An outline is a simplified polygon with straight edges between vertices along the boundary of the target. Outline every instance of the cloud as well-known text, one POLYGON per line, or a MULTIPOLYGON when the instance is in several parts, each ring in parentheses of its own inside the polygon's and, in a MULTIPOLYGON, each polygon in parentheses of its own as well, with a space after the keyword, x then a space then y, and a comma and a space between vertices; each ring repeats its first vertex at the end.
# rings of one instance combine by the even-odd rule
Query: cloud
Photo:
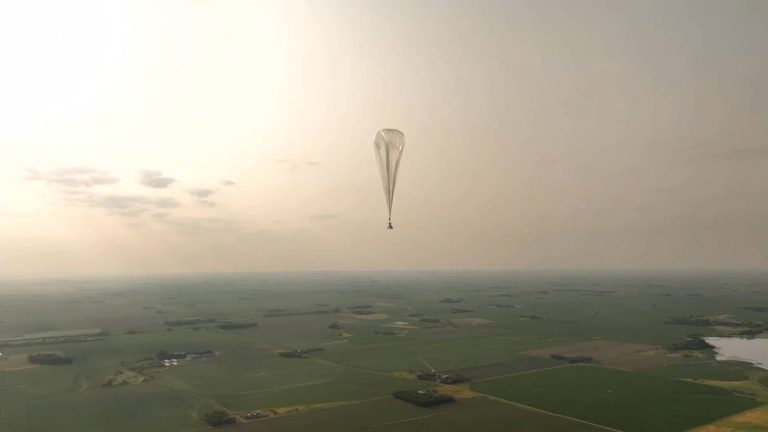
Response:
POLYGON ((140 179, 139 183, 147 187, 154 188, 165 188, 169 186, 177 180, 169 177, 163 177, 161 171, 144 170, 140 172, 140 179))
MULTIPOLYGON (((178 208, 180 204, 175 198, 138 195, 128 195, 110 194, 106 195, 92 194, 73 196, 69 201, 89 207, 105 209, 112 214, 128 217, 137 217, 147 212, 168 209, 178 208)), ((152 217, 158 217, 158 213, 154 213, 152 217)))
POLYGON ((217 192, 213 189, 205 188, 195 188, 197 189, 192 189, 188 191, 189 194, 198 198, 204 198, 208 197, 212 195, 217 192))
POLYGON ((84 167, 70 167, 44 171, 30 170, 27 179, 33 181, 41 181, 51 185, 55 185, 72 188, 90 187, 117 183, 119 179, 113 176, 107 171, 84 167))
POLYGON ((319 166, 320 164, 319 162, 313 161, 309 160, 311 161, 307 161, 306 164, 310 166, 315 167, 319 166))
POLYGON ((224 180, 220 183, 224 186, 234 186, 238 183, 233 182, 235 181, 228 180, 224 180))
POLYGON ((216 203, 208 200, 200 199, 202 200, 198 200, 198 204, 202 205, 201 206, 209 207, 213 207, 217 204, 216 203))

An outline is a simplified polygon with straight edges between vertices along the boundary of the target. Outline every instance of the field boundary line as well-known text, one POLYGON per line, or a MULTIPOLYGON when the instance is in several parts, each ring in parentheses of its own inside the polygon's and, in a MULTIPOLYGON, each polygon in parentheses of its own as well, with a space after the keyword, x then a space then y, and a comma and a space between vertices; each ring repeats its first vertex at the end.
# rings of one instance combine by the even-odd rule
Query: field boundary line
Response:
MULTIPOLYGON (((306 414, 313 412, 336 409, 339 408, 388 398, 391 396, 380 396, 362 400, 344 401, 345 403, 330 406, 305 409, 299 409, 293 412, 289 412, 267 417, 229 425, 220 427, 221 430, 237 430, 237 428, 246 426, 253 423, 262 422, 268 422, 271 420, 275 420, 290 416, 306 414)), ((202 429, 197 429, 193 432, 203 432, 210 431, 212 428, 206 428, 202 429)))
POLYGON ((564 364, 560 365, 552 366, 544 368, 515 372, 507 374, 500 375, 484 378, 473 380, 470 382, 482 382, 497 379, 513 376, 528 374, 533 373, 560 368, 574 366, 570 364, 564 364))
POLYGON ((367 426, 367 427, 371 428, 375 427, 384 426, 409 422, 441 415, 449 414, 449 410, 436 413, 428 414, 420 416, 403 419, 387 422, 375 424, 367 426))
POLYGON ((526 405, 516 402, 482 393, 477 392, 480 396, 493 400, 519 407, 525 409, 540 413, 565 419, 614 432, 624 432, 622 430, 599 424, 565 415, 552 412, 526 405))

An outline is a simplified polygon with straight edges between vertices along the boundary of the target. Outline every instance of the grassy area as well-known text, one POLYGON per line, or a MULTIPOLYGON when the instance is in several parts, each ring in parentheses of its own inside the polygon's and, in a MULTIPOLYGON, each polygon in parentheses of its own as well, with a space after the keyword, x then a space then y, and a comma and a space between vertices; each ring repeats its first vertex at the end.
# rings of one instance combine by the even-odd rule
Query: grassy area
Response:
POLYGON ((757 401, 735 395, 722 389, 650 375, 592 366, 570 366, 474 383, 471 388, 476 391, 553 412, 582 419, 628 431, 648 431, 669 432, 685 430, 757 406, 757 401))
POLYGON ((730 366, 721 362, 697 362, 695 363, 683 363, 669 366, 649 371, 651 373, 672 378, 721 381, 740 381, 749 379, 748 375, 738 367, 730 366))

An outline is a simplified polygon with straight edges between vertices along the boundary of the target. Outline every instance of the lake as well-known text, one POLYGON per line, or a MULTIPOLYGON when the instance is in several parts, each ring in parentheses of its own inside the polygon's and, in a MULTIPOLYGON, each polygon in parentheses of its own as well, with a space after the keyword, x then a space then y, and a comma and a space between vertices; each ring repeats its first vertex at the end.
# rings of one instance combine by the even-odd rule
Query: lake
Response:
POLYGON ((735 360, 748 362, 764 369, 768 369, 768 339, 749 339, 729 337, 710 337, 704 339, 709 343, 715 347, 716 355, 717 360, 735 360))

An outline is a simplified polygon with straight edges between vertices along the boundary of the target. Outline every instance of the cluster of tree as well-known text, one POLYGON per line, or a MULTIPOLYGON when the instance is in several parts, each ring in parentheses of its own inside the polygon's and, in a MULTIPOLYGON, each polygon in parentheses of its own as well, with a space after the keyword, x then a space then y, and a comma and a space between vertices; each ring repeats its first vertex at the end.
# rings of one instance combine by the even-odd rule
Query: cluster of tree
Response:
POLYGON ((419 319, 419 322, 432 323, 440 323, 441 321, 441 319, 435 318, 428 318, 424 317, 419 319))
POLYGON ((248 321, 232 322, 233 321, 222 322, 217 325, 218 328, 223 330, 234 329, 238 329, 258 327, 258 323, 252 320, 248 321))
POLYGON ((373 307, 372 305, 368 304, 362 304, 364 305, 359 305, 347 307, 347 309, 352 310, 365 309, 369 309, 373 307))
POLYGON ((155 358, 160 361, 167 360, 182 360, 190 358, 207 357, 211 357, 216 355, 216 352, 212 350, 198 350, 186 351, 170 353, 164 350, 162 350, 155 354, 155 358))
POLYGON ((758 306, 746 306, 748 307, 744 307, 741 309, 745 310, 757 312, 768 312, 768 307, 758 306))
POLYGON ((691 316, 686 317, 674 317, 664 321, 665 324, 676 325, 682 325, 704 327, 716 326, 733 327, 758 328, 763 328, 764 324, 759 322, 749 321, 724 320, 715 318, 691 316))
POLYGON ((381 331, 377 330, 373 333, 377 335, 391 336, 396 335, 400 335, 400 332, 391 330, 385 330, 381 331))
POLYGON ((512 304, 500 304, 497 303, 489 305, 489 307, 500 308, 515 308, 516 306, 512 304))
POLYGON ((339 322, 332 322, 328 327, 335 330, 339 330, 343 328, 339 322))
POLYGON ((448 311, 451 313, 457 314, 460 313, 468 313, 473 311, 469 309, 459 308, 452 308, 448 311))
POLYGON ((217 410, 206 413, 203 418, 206 424, 213 427, 236 423, 236 418, 232 416, 227 412, 223 410, 217 410))
POLYGON ((448 304, 455 303, 460 303, 464 301, 464 299, 462 298, 444 298, 438 301, 441 303, 450 303, 448 304))
POLYGON ((186 352, 180 352, 170 353, 164 350, 162 350, 155 354, 156 358, 161 361, 166 360, 180 360, 186 358, 186 352))
POLYGON ((372 315, 377 313, 376 311, 370 310, 353 310, 352 313, 358 315, 372 315))
POLYGON ((340 313, 343 311, 339 308, 335 308, 328 310, 319 310, 300 312, 293 312, 281 310, 269 310, 262 316, 267 318, 278 317, 300 316, 307 315, 319 315, 335 313, 340 313))
POLYGON ((749 338, 753 338, 758 335, 764 332, 766 328, 750 328, 752 329, 748 329, 742 330, 736 333, 737 335, 744 336, 749 339, 749 338))
POLYGON ((163 323, 168 326, 185 326, 202 324, 211 323, 215 323, 217 320, 214 318, 182 318, 184 319, 168 320, 163 323))
POLYGON ((691 336, 688 340, 668 346, 670 350, 683 351, 700 351, 712 349, 715 347, 702 338, 698 336, 691 336))
POLYGON ((582 355, 578 355, 570 356, 559 354, 551 354, 550 357, 552 359, 561 361, 565 361, 572 364, 583 363, 590 363, 594 362, 594 358, 590 356, 582 355))
POLYGON ((324 350, 324 348, 307 348, 305 349, 300 349, 291 351, 281 352, 280 351, 279 355, 285 358, 307 358, 308 354, 315 352, 319 352, 324 350))
POLYGON ((543 317, 536 315, 530 314, 528 315, 519 315, 520 318, 525 319, 534 320, 538 320, 543 319, 543 317))
POLYGON ((28 355, 28 360, 30 363, 46 365, 66 365, 71 364, 74 362, 73 358, 67 356, 63 356, 55 353, 32 353, 28 355))
POLYGON ((454 398, 449 395, 439 393, 434 390, 422 390, 418 391, 410 390, 406 390, 402 391, 397 391, 391 394, 397 399, 423 407, 428 407, 446 403, 453 402, 454 398))

